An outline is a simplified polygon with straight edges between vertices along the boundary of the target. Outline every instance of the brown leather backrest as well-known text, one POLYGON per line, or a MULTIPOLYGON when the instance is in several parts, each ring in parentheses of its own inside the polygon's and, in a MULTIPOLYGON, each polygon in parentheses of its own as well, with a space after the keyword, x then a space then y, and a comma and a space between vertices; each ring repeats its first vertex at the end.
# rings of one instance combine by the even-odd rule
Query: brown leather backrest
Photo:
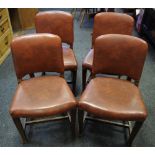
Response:
POLYGON ((92 69, 93 75, 100 73, 107 74, 112 74, 125 75, 136 80, 140 80, 141 75, 143 67, 147 52, 148 48, 148 47, 147 43, 143 40, 133 36, 116 34, 106 34, 108 35, 103 35, 98 37, 95 42, 94 49, 94 56, 92 69))
POLYGON ((60 37, 55 35, 49 34, 45 34, 41 33, 43 34, 36 34, 28 35, 17 37, 11 42, 11 48, 16 74, 18 79, 20 79, 27 74, 38 72, 55 72, 62 73, 64 72, 64 68, 62 50, 61 41, 60 37))
POLYGON ((134 19, 130 16, 126 14, 121 13, 109 12, 103 12, 105 13, 100 13, 96 14, 96 15, 94 19, 94 24, 92 38, 92 45, 93 47, 96 38, 101 35, 108 34, 122 34, 131 35, 133 30, 134 23, 134 19))
POLYGON ((46 12, 41 12, 37 14, 35 18, 35 22, 36 32, 39 33, 50 33, 58 35, 62 40, 62 42, 67 43, 70 45, 73 45, 74 38, 73 25, 73 18, 71 14, 66 12, 60 11, 44 11, 46 12))

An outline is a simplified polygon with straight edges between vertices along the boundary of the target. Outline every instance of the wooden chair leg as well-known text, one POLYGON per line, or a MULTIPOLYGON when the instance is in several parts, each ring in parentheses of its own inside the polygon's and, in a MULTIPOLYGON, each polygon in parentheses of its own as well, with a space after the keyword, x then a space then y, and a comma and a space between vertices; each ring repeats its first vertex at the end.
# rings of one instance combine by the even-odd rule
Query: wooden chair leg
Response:
POLYGON ((71 118, 71 125, 72 135, 74 139, 76 135, 76 111, 77 111, 75 107, 73 110, 71 110, 70 114, 71 118))
POLYGON ((75 9, 74 7, 71 11, 71 14, 74 14, 72 13, 76 10, 75 9))
POLYGON ((134 139, 141 127, 143 123, 142 121, 139 121, 135 122, 135 124, 132 130, 131 134, 127 143, 128 146, 131 146, 134 139))
POLYGON ((118 79, 121 79, 121 75, 118 75, 118 79))
POLYGON ((107 12, 115 12, 115 9, 113 8, 109 8, 108 7, 107 12))
POLYGON ((73 17, 75 17, 77 9, 78 8, 75 8, 71 10, 71 15, 72 13, 73 17))
POLYGON ((84 69, 83 67, 82 72, 82 88, 84 91, 86 84, 87 73, 87 69, 84 69))
POLYGON ((14 124, 15 124, 17 129, 19 132, 22 139, 23 144, 24 143, 27 143, 28 142, 25 132, 21 123, 20 118, 13 118, 14 124))
POLYGON ((73 92, 75 96, 76 94, 76 81, 77 75, 77 71, 72 71, 72 76, 73 88, 73 92))
POLYGON ((42 76, 45 76, 46 73, 44 72, 42 72, 42 76))
POLYGON ((86 10, 84 9, 83 13, 80 24, 80 28, 81 28, 86 14, 86 10))
POLYGON ((131 82, 132 78, 128 77, 127 76, 127 80, 131 82))
POLYGON ((79 135, 81 135, 83 130, 84 122, 84 111, 79 109, 78 110, 78 116, 79 130, 79 135))
POLYGON ((31 73, 29 74, 31 78, 34 78, 35 77, 34 73, 31 73))
POLYGON ((80 13, 78 19, 79 20, 80 20, 82 13, 84 9, 80 9, 80 13))

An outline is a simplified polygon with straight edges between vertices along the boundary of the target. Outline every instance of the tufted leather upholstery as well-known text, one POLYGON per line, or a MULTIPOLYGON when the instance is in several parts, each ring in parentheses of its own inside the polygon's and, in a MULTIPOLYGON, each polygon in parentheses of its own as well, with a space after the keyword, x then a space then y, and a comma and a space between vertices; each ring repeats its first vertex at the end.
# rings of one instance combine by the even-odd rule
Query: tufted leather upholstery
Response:
POLYGON ((63 73, 64 71, 64 67, 62 51, 61 41, 60 37, 55 35, 49 34, 37 34, 33 35, 28 35, 17 37, 13 40, 11 44, 11 48, 16 74, 19 79, 23 77, 24 75, 36 72, 42 72, 40 71, 47 72, 49 71, 54 72, 63 73))

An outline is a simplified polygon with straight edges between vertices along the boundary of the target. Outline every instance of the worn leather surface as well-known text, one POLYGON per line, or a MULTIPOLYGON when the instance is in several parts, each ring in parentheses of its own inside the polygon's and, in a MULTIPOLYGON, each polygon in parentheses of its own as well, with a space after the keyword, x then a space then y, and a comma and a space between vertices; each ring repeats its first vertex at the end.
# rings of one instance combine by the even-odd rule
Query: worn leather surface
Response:
POLYGON ((17 77, 20 79, 21 78, 25 75, 30 73, 39 72, 54 72, 63 73, 64 71, 64 67, 62 49, 61 41, 60 37, 55 35, 49 34, 45 34, 41 33, 43 34, 34 34, 17 37, 12 41, 11 45, 11 49, 15 68, 17 77))
POLYGON ((71 14, 66 12, 60 11, 47 11, 43 12, 40 12, 36 15, 35 20, 36 32, 39 33, 50 33, 58 35, 62 40, 62 42, 70 44, 73 44, 74 39, 73 22, 73 18, 71 14))
POLYGON ((101 35, 108 34, 122 34, 131 35, 133 30, 134 23, 134 19, 130 16, 126 14, 113 12, 103 12, 105 13, 100 13, 96 14, 96 15, 94 19, 94 24, 92 38, 92 45, 94 45, 95 41, 96 38, 101 35))
POLYGON ((83 64, 83 68, 85 68, 91 70, 92 69, 93 59, 94 53, 94 49, 91 49, 87 55, 84 59, 82 66, 83 64))
MULTIPOLYGON (((72 46, 74 41, 73 21, 73 19, 72 14, 61 11, 44 11, 46 12, 41 12, 36 15, 35 20, 36 32, 39 33, 50 33, 58 35, 62 40, 62 42, 67 43, 72 46)), ((77 68, 77 63, 76 58, 72 49, 63 47, 63 53, 65 70, 76 70, 77 68)))
MULTIPOLYGON (((92 47, 94 46, 95 40, 98 36, 108 34, 122 34, 131 35, 133 30, 134 23, 134 19, 130 16, 122 13, 104 12, 106 13, 99 13, 95 16, 94 23, 93 31, 92 36, 92 47)), ((92 53, 88 53, 86 57, 83 62, 83 67, 91 70, 93 60, 92 59, 92 53)))
POLYGON ((74 53, 72 49, 67 47, 63 47, 63 57, 65 70, 77 70, 77 61, 74 53))
POLYGON ((140 80, 141 75, 146 56, 148 50, 148 46, 146 42, 143 40, 139 38, 127 35, 113 34, 106 34, 108 35, 103 35, 97 38, 95 42, 94 51, 94 56, 93 60, 92 72, 94 75, 100 73, 112 74, 121 75, 125 75, 135 80, 140 80))
POLYGON ((99 117, 102 117, 106 119, 113 120, 144 120, 147 116, 147 111, 146 109, 139 90, 135 85, 127 81, 114 78, 107 78, 99 77, 92 79, 89 84, 88 84, 79 101, 78 107, 86 111, 99 117))
POLYGON ((11 105, 10 110, 10 114, 14 117, 42 117, 59 114, 67 111, 75 107, 76 106, 76 102, 74 97, 69 87, 64 79, 60 77, 56 76, 46 76, 42 77, 36 77, 29 80, 22 81, 18 86, 11 105))

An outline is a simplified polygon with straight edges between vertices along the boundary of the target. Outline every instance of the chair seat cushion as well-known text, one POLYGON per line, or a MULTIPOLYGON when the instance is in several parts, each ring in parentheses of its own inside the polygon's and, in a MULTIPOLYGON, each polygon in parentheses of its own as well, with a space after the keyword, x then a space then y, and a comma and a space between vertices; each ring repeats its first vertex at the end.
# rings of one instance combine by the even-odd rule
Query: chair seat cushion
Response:
POLYGON ((60 77, 56 76, 46 76, 42 77, 36 77, 29 80, 22 81, 18 86, 10 108, 10 114, 14 117, 40 117, 49 116, 62 113, 67 111, 75 107, 76 106, 76 102, 74 97, 69 87, 64 79, 60 77))
POLYGON ((147 117, 147 112, 140 93, 139 89, 133 84, 132 83, 125 80, 122 80, 114 78, 108 78, 99 77, 92 79, 88 85, 87 86, 80 99, 79 103, 79 107, 84 110, 99 117, 103 117, 104 119, 115 120, 126 120, 130 121, 135 120, 143 120, 147 117))
POLYGON ((95 50, 91 49, 85 58, 83 62, 83 66, 82 64, 83 68, 91 70, 92 69, 93 59, 94 51, 95 50))
POLYGON ((77 70, 77 62, 75 56, 75 55, 72 49, 67 47, 63 47, 63 52, 64 64, 65 70, 77 70))

